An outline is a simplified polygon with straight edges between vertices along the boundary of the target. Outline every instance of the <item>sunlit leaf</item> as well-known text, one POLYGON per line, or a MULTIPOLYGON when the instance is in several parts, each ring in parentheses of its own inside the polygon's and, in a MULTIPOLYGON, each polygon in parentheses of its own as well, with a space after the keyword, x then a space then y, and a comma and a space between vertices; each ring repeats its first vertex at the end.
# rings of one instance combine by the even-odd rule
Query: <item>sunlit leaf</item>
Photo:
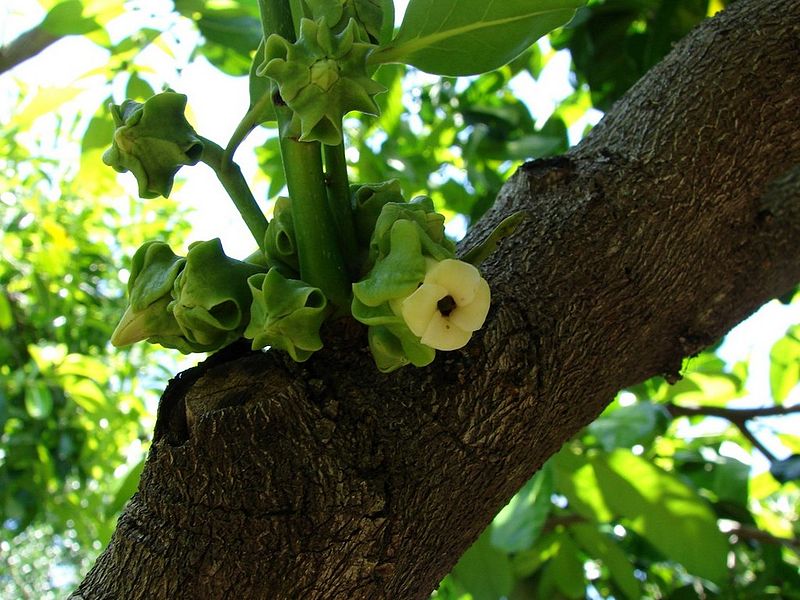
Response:
POLYGON ((538 594, 540 598, 552 598, 561 597, 576 599, 585 597, 585 579, 583 563, 579 556, 579 549, 568 534, 564 533, 558 537, 558 548, 552 559, 546 565, 539 583, 538 594))
POLYGON ((613 514, 601 492, 595 472, 585 455, 575 454, 567 447, 552 458, 555 487, 556 491, 566 497, 569 503, 569 507, 578 514, 590 520, 601 522, 609 522, 613 514))
POLYGON ((31 383, 25 391, 25 409, 30 416, 35 419, 42 419, 46 418, 52 413, 53 407, 53 399, 52 394, 47 384, 41 381, 37 381, 31 383))
POLYGON ((648 444, 656 433, 663 430, 666 420, 666 414, 663 406, 647 402, 640 402, 628 406, 620 407, 612 412, 605 413, 589 426, 589 431, 597 437, 602 447, 608 452, 619 447, 625 447, 629 448, 636 444, 648 444))
POLYGON ((458 581, 472 596, 473 600, 496 600, 510 593, 513 583, 513 578, 510 561, 504 552, 494 547, 491 542, 491 530, 487 529, 475 543, 461 558, 451 573, 458 581))
POLYGON ((145 463, 145 458, 141 458, 143 459, 138 463, 128 472, 110 503, 106 507, 105 512, 106 518, 111 518, 121 510, 138 488, 139 482, 145 463))
POLYGON ((22 128, 29 127, 34 121, 44 115, 52 113, 63 104, 75 98, 84 91, 82 88, 70 86, 65 87, 53 87, 41 89, 37 95, 18 113, 13 117, 12 124, 17 127, 22 128))
POLYGON ((628 556, 612 538, 599 532, 596 527, 588 524, 578 524, 570 526, 570 531, 579 545, 585 549, 590 556, 598 558, 609 570, 612 579, 619 587, 625 597, 631 600, 638 600, 641 596, 640 585, 635 576, 634 569, 628 556))
POLYGON ((397 36, 387 45, 374 53, 371 60, 378 64, 384 62, 404 62, 427 72, 445 75, 470 75, 493 70, 509 62, 533 44, 538 38, 569 20, 576 9, 585 3, 580 0, 410 0, 397 36))
POLYGON ((777 341, 773 346, 770 353, 770 368, 769 375, 771 392, 774 400, 777 404, 781 404, 789 395, 791 391, 795 388, 800 380, 800 324, 790 328, 784 337, 777 341))
POLYGON ((631 527, 667 556, 679 561, 689 572, 719 583, 724 576, 728 546, 726 538, 717 528, 716 517, 703 499, 694 491, 675 477, 643 459, 623 450, 616 450, 608 455, 607 459, 598 455, 591 460, 604 498, 614 512, 627 519, 631 527))
POLYGON ((51 33, 58 35, 86 34, 100 27, 99 23, 93 18, 84 15, 84 6, 80 0, 66 0, 56 5, 50 10, 42 23, 42 27, 51 33))
POLYGON ((552 467, 548 464, 535 474, 498 514, 493 521, 491 528, 491 541, 494 546, 511 553, 530 548, 540 533, 550 511, 553 486, 552 467))
POLYGON ((732 400, 741 396, 742 391, 741 382, 737 376, 727 373, 708 374, 699 372, 692 372, 687 374, 678 382, 669 388, 667 394, 667 399, 671 399, 674 403, 683 406, 724 406, 732 400))

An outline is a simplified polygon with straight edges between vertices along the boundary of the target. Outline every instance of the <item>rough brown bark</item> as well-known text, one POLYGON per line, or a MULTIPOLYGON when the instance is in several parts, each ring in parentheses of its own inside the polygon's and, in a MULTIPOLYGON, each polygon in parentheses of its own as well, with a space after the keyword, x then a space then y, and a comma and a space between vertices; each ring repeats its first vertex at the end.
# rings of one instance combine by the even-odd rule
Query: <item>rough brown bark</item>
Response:
POLYGON ((677 377, 682 358, 708 345, 763 303, 800 281, 800 75, 796 68, 800 47, 800 0, 742 1, 697 29, 622 99, 587 139, 565 157, 526 164, 507 184, 491 212, 468 237, 474 241, 512 211, 529 211, 523 227, 483 266, 493 291, 493 306, 487 325, 462 352, 441 354, 430 368, 381 375, 374 369, 360 329, 341 323, 327 333, 327 348, 301 366, 277 353, 251 354, 231 349, 174 379, 161 401, 153 446, 138 492, 122 515, 112 542, 72 598, 123 598, 424 599, 515 490, 574 433, 597 416, 618 389, 657 374, 677 377))
POLYGON ((65 36, 57 34, 50 33, 41 24, 21 34, 11 42, 5 46, 0 47, 0 75, 25 61, 35 56, 60 39, 65 36))

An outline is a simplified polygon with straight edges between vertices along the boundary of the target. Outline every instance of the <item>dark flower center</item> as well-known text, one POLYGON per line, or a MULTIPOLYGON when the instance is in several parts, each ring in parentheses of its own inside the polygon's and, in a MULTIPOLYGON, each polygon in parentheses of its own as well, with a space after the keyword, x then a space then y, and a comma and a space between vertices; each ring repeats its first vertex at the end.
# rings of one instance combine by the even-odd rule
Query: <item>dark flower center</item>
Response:
POLYGON ((452 311, 458 306, 452 296, 448 295, 443 298, 437 302, 437 307, 440 313, 445 317, 449 316, 452 311))

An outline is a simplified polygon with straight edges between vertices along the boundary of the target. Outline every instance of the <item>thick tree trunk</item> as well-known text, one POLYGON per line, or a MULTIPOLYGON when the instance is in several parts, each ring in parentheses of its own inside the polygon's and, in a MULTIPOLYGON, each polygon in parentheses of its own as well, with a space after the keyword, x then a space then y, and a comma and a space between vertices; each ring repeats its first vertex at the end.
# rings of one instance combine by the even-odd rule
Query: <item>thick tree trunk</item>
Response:
POLYGON ((526 210, 529 218, 483 267, 493 291, 493 306, 487 325, 462 352, 440 354, 431 367, 380 375, 373 366, 360 328, 340 323, 327 332, 326 349, 301 366, 281 354, 226 351, 174 379, 162 398, 154 442, 139 490, 123 514, 111 543, 72 598, 165 599, 187 598, 424 599, 509 497, 574 433, 594 419, 619 389, 657 374, 677 379, 682 358, 710 344, 764 302, 800 282, 800 85, 800 0, 742 1, 700 27, 626 95, 583 143, 564 157, 528 163, 509 181, 491 212, 470 235, 468 245, 513 211, 526 210))

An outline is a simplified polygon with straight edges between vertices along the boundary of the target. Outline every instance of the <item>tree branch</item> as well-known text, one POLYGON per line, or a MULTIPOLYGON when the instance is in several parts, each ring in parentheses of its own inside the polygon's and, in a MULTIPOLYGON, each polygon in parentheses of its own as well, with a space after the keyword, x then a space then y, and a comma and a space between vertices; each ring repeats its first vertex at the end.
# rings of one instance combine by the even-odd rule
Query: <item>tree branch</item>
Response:
POLYGON ((529 216, 481 267, 492 288, 493 306, 485 326, 462 351, 441 354, 430 367, 380 374, 372 364, 363 329, 346 322, 332 324, 324 333, 325 348, 300 365, 278 352, 231 355, 179 376, 162 397, 153 443, 138 491, 120 518, 114 538, 76 593, 85 598, 197 598, 256 597, 343 600, 426 597, 516 490, 577 431, 597 417, 618 391, 656 374, 678 373, 684 357, 710 344, 769 299, 785 293, 800 280, 800 186, 790 178, 778 194, 769 187, 800 161, 800 131, 796 117, 800 80, 797 64, 800 0, 740 0, 696 30, 622 98, 583 143, 564 157, 527 164, 506 184, 495 206, 461 245, 469 249, 509 215, 524 210, 529 216), (208 407, 191 422, 186 421, 187 405, 208 407))
POLYGON ((752 526, 737 523, 731 527, 724 530, 723 533, 734 535, 741 539, 753 540, 768 544, 785 546, 797 552, 800 552, 800 539, 794 538, 787 538, 775 536, 769 533, 752 526))
POLYGON ((35 56, 60 39, 65 36, 50 33, 40 24, 23 33, 10 43, 0 48, 0 75, 25 61, 35 56))
POLYGON ((696 416, 712 416, 725 419, 737 424, 756 418, 774 416, 782 416, 796 413, 800 413, 800 405, 786 406, 772 406, 768 407, 740 409, 708 406, 695 406, 691 407, 687 406, 677 405, 673 403, 665 403, 665 407, 673 417, 685 416, 689 417, 696 416))
POLYGON ((689 407, 666 402, 665 407, 673 418, 678 417, 710 416, 726 419, 736 426, 744 437, 772 463, 778 460, 757 438, 747 426, 747 421, 755 418, 773 416, 779 416, 800 413, 800 405, 788 406, 778 406, 744 409, 735 409, 720 407, 705 406, 689 407))

